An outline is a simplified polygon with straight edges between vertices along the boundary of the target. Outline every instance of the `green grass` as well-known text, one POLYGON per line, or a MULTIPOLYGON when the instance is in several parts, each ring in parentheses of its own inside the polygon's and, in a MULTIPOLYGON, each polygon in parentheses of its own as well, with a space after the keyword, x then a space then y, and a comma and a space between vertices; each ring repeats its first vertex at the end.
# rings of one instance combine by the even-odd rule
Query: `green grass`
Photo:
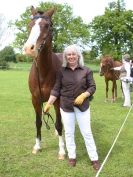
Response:
MULTIPOLYGON (((96 173, 92 169, 89 158, 86 151, 83 140, 77 126, 76 131, 77 157, 77 166, 74 168, 70 168, 67 163, 67 159, 63 161, 59 161, 57 158, 58 150, 58 138, 54 134, 54 127, 52 123, 50 125, 52 129, 47 130, 44 124, 42 128, 42 152, 41 152, 34 156, 31 152, 35 141, 36 128, 35 130, 35 116, 31 101, 31 96, 28 87, 28 71, 15 71, 11 70, 7 71, 0 71, 0 177, 65 177, 94 177, 96 173)), ((128 112, 128 109, 121 107, 123 100, 121 97, 121 91, 118 83, 118 100, 114 103, 109 102, 105 104, 105 87, 104 78, 99 76, 98 74, 94 74, 95 80, 96 80, 97 90, 94 96, 94 99, 91 103, 91 121, 94 138, 97 146, 100 162, 102 162, 107 154, 128 112)), ((133 175, 132 145, 133 139, 133 111, 131 111, 126 123, 110 155, 102 171, 99 176, 102 177, 132 177, 133 175)), ((53 109, 52 114, 54 118, 53 109)))
POLYGON ((31 64, 33 63, 27 62, 17 62, 19 63, 10 62, 9 65, 9 69, 18 70, 26 70, 27 71, 28 70, 29 71, 31 67, 31 64))
MULTIPOLYGON (((9 68, 13 70, 24 70, 29 71, 32 63, 28 62, 30 63, 24 62, 17 62, 19 63, 10 62, 9 64, 9 68)), ((88 67, 90 67, 93 71, 94 72, 99 72, 99 65, 97 64, 87 62, 86 65, 87 63, 88 67)))

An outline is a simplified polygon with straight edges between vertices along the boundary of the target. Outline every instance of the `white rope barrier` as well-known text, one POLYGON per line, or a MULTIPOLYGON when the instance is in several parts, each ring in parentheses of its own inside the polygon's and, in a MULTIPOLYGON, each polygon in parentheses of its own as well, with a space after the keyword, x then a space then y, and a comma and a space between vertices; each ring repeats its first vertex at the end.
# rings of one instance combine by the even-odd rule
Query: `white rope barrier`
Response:
POLYGON ((121 127, 119 130, 119 131, 111 147, 104 160, 102 164, 95 177, 98 177, 104 166, 113 148, 122 130, 125 124, 130 113, 133 106, 133 104, 132 104, 127 114, 121 127))

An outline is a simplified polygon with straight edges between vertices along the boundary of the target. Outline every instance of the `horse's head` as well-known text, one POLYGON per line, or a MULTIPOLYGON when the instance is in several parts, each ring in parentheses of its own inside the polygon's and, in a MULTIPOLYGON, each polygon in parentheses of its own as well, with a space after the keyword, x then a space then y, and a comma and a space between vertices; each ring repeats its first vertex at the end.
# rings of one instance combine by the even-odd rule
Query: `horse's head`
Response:
POLYGON ((33 16, 31 22, 29 23, 29 27, 30 33, 28 38, 24 46, 23 51, 24 49, 24 54, 31 56, 35 58, 38 56, 38 52, 43 48, 46 46, 50 45, 52 40, 52 25, 51 18, 55 10, 56 9, 50 9, 49 11, 45 12, 40 11, 36 11, 36 10, 32 5, 31 11, 33 16))
POLYGON ((101 58, 100 67, 100 71, 99 72, 100 76, 102 76, 106 73, 111 71, 111 68, 113 68, 113 61, 112 57, 108 56, 103 57, 101 58))
POLYGON ((99 75, 102 76, 104 75, 104 67, 101 61, 100 64, 99 75))

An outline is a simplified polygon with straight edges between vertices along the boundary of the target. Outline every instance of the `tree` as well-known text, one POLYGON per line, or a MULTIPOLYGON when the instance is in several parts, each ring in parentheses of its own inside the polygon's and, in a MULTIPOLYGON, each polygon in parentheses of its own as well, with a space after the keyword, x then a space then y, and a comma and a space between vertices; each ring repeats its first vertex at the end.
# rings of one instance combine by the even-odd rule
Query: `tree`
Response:
POLYGON ((125 52, 130 52, 133 56, 133 11, 129 10, 128 11, 125 9, 125 5, 123 0, 118 0, 117 2, 113 2, 109 4, 109 7, 105 9, 105 11, 104 15, 95 17, 90 25, 91 29, 91 40, 92 44, 95 44, 98 48, 99 54, 110 54, 114 56, 116 58, 121 58, 121 55, 125 52))
POLYGON ((0 60, 3 61, 9 62, 10 61, 16 62, 16 57, 14 49, 10 46, 6 46, 3 50, 0 51, 0 60))
MULTIPOLYGON (((39 5, 38 11, 39 10, 45 11, 47 10, 54 7, 57 9, 56 12, 53 17, 53 48, 54 52, 62 52, 65 46, 74 43, 76 43, 83 47, 85 47, 89 42, 89 35, 90 37, 88 25, 83 23, 83 21, 81 17, 74 17, 73 14, 72 8, 66 4, 63 5, 54 3, 52 2, 44 2, 46 3, 41 2, 39 5)), ((21 49, 22 49, 23 44, 25 43, 28 37, 28 24, 31 19, 29 17, 31 16, 29 7, 27 8, 25 12, 21 15, 20 20, 16 20, 14 24, 18 30, 18 31, 16 34, 16 38, 14 44, 15 47, 21 49)))

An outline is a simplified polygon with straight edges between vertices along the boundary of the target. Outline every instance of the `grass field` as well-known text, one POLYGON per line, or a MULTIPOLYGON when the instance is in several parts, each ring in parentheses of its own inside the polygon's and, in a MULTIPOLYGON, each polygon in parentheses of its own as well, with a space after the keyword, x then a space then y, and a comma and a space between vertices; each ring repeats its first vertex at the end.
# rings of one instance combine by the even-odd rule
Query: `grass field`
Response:
MULTIPOLYGON (((31 153, 35 140, 35 116, 31 101, 31 97, 28 88, 28 71, 16 71, 10 70, 8 71, 0 71, 0 177, 94 177, 96 174, 92 168, 85 148, 84 143, 78 128, 76 130, 77 158, 77 166, 74 168, 70 168, 67 163, 67 159, 63 161, 59 161, 57 158, 58 148, 58 138, 54 134, 54 127, 51 121, 51 129, 47 130, 43 124, 42 130, 42 151, 35 156, 31 153)), ((118 84, 118 100, 114 103, 111 102, 105 103, 105 88, 104 79, 95 73, 94 75, 97 87, 97 90, 94 96, 94 99, 91 103, 91 119, 92 129, 98 151, 100 163, 102 163, 110 148, 127 114, 129 109, 121 107, 123 102, 121 95, 120 87, 118 84)), ((133 177, 133 144, 133 111, 131 111, 126 123, 110 155, 99 176, 102 177, 133 177)), ((53 109, 51 112, 54 117, 53 109)))

